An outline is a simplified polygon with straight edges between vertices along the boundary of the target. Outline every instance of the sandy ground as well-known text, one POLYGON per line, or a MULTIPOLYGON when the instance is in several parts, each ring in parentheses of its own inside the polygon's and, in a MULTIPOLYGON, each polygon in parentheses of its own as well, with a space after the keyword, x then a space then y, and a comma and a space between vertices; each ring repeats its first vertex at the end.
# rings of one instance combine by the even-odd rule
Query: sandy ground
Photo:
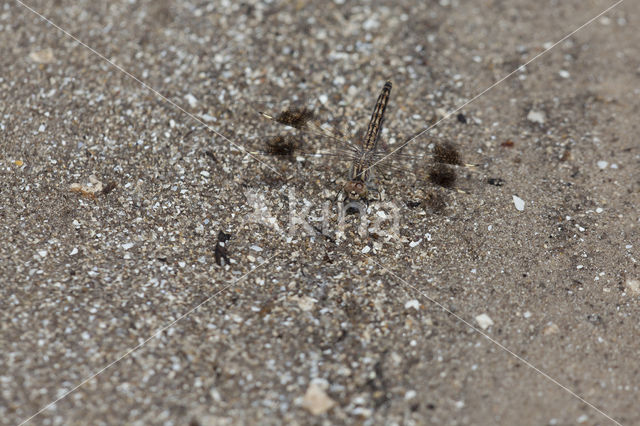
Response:
POLYGON ((509 425, 638 424, 640 300, 639 225, 640 2, 627 0, 487 92, 410 143, 376 178, 380 199, 362 219, 350 214, 341 222, 335 197, 348 169, 337 141, 308 135, 299 143, 340 156, 277 158, 246 154, 238 146, 253 150, 277 130, 252 108, 289 99, 320 100, 332 124, 355 132, 365 124, 384 80, 394 83, 382 140, 390 150, 434 123, 612 5, 614 1, 306 1, 232 2, 33 0, 27 4, 104 56, 100 58, 13 0, 0 6, 0 424, 19 424, 60 398, 29 422, 43 425, 390 424, 509 425), (419 178, 436 141, 452 142, 475 169, 459 168, 454 188, 444 191, 419 178), (155 93, 121 72, 113 63, 147 84, 155 93))

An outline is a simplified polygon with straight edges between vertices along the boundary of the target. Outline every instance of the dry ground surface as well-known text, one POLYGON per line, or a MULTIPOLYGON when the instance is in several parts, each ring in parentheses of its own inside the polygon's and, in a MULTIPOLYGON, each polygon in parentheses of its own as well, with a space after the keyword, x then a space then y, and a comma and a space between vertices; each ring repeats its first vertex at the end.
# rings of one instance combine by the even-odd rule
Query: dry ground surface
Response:
MULTIPOLYGON (((483 95, 410 143, 377 178, 380 198, 396 206, 371 203, 369 231, 354 214, 340 224, 334 199, 349 166, 338 157, 253 158, 237 147, 258 147, 274 129, 251 108, 294 98, 322 101, 334 124, 355 131, 364 125, 385 79, 394 83, 382 141, 392 149, 478 94, 613 4, 604 0, 539 1, 298 1, 240 2, 29 0, 28 5, 105 57, 83 47, 16 1, 0 4, 0 424, 19 424, 59 397, 64 397, 29 421, 43 425, 130 424, 143 425, 294 424, 592 425, 639 424, 640 240, 640 147, 638 142, 640 98, 640 2, 625 1, 483 95), (419 173, 435 141, 452 142, 476 170, 460 168, 454 189, 445 190, 424 182, 419 173), (386 214, 399 220, 395 236, 388 218, 377 231, 372 223, 386 214), (165 99, 116 69, 106 58, 159 92, 165 99), (220 230, 231 236, 223 248, 217 244, 220 230), (295 223, 299 216, 313 228, 295 223)), ((331 139, 306 136, 299 142, 307 148, 339 151, 331 139)))

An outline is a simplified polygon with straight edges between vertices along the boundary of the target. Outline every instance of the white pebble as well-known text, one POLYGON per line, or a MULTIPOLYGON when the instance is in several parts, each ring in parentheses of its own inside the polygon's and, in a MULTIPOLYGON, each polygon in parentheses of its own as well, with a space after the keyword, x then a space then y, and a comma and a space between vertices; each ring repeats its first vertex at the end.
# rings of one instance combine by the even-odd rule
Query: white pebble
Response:
POLYGON ((564 70, 560 70, 559 73, 558 73, 561 78, 565 78, 566 79, 570 77, 570 73, 568 71, 564 70))
POLYGON ((43 258, 47 256, 48 252, 45 250, 39 250, 38 252, 39 256, 43 258))
POLYGON ((200 175, 204 177, 209 177, 210 175, 211 174, 207 171, 204 171, 204 170, 200 172, 200 175))
POLYGON ((582 265, 577 265, 577 269, 579 270, 584 268, 584 266, 582 265))
POLYGON ((544 124, 546 118, 545 113, 541 111, 532 110, 528 113, 527 118, 528 120, 535 123, 544 124))
POLYGON ((602 213, 603 211, 603 209, 599 207, 595 209, 596 213, 602 213))
POLYGON ((405 400, 409 400, 414 398, 417 396, 417 392, 414 390, 408 390, 407 392, 406 390, 405 397, 404 395, 405 400))
POLYGON ((494 324, 493 320, 486 314, 483 313, 475 317, 475 319, 479 326, 484 330, 486 330, 486 329, 494 324))
POLYGON ((513 201, 517 210, 519 211, 523 211, 525 206, 525 203, 522 199, 515 195, 513 195, 513 201))
POLYGON ((194 95, 190 94, 186 94, 188 95, 185 95, 185 98, 189 104, 191 108, 195 108, 197 106, 197 102, 198 102, 194 95))
POLYGON ((420 304, 418 300, 414 299, 406 302, 404 306, 406 310, 412 308, 416 310, 416 311, 419 310, 420 304))
POLYGON ((418 246, 422 240, 423 239, 419 239, 421 240, 409 242, 411 243, 409 244, 411 248, 418 246))
POLYGON ((260 247, 256 245, 253 245, 249 248, 254 251, 259 252, 263 251, 264 250, 260 247))
POLYGON ((601 160, 597 162, 597 166, 601 169, 605 169, 608 165, 608 162, 603 160, 601 160))
POLYGON ((134 245, 134 243, 128 242, 130 243, 125 243, 120 246, 125 250, 128 250, 132 248, 134 245))
POLYGON ((526 319, 530 318, 532 315, 533 314, 529 311, 525 311, 527 312, 524 312, 523 317, 526 319))
POLYGON ((72 256, 78 253, 78 251, 77 247, 74 247, 70 253, 68 254, 72 256))
POLYGON ((360 251, 364 254, 366 254, 370 252, 371 248, 370 246, 366 246, 360 251))

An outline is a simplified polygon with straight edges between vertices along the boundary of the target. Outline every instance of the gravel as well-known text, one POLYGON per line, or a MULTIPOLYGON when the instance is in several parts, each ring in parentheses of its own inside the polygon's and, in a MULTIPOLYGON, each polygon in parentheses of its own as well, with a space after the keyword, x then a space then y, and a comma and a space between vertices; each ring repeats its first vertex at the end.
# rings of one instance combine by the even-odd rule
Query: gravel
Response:
POLYGON ((467 326, 489 324, 484 332, 622 424, 640 424, 638 409, 638 236, 640 195, 637 115, 640 2, 625 2, 467 105, 459 107, 612 4, 601 0, 537 3, 521 0, 503 3, 386 1, 362 2, 189 2, 156 0, 109 2, 32 0, 28 5, 110 60, 110 64, 16 2, 5 2, 0 8, 0 254, 0 424, 19 424, 37 414, 29 424, 59 425, 380 424, 607 424, 610 420, 467 326), (273 158, 258 154, 266 139, 282 132, 256 112, 287 100, 315 102, 316 112, 350 136, 365 126, 379 91, 388 78, 394 83, 380 144, 392 149, 445 118, 377 169, 375 180, 380 194, 362 214, 347 214, 335 200, 350 167, 338 140, 308 135, 299 140, 302 149, 331 152, 339 156, 273 158), (449 189, 421 180, 436 143, 454 143, 467 167, 458 166, 449 189), (163 99, 117 69, 114 63, 167 98, 163 99))

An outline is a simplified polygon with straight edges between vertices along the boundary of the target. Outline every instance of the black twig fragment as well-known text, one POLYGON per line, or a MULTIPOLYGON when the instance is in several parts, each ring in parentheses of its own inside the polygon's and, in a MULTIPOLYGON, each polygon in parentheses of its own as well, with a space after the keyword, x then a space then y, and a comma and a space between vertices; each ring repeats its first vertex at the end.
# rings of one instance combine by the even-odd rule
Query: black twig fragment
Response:
POLYGON ((215 252, 214 254, 216 263, 219 266, 224 266, 229 263, 227 247, 226 246, 226 242, 231 238, 231 234, 226 234, 221 230, 218 234, 218 241, 216 245, 215 252))

